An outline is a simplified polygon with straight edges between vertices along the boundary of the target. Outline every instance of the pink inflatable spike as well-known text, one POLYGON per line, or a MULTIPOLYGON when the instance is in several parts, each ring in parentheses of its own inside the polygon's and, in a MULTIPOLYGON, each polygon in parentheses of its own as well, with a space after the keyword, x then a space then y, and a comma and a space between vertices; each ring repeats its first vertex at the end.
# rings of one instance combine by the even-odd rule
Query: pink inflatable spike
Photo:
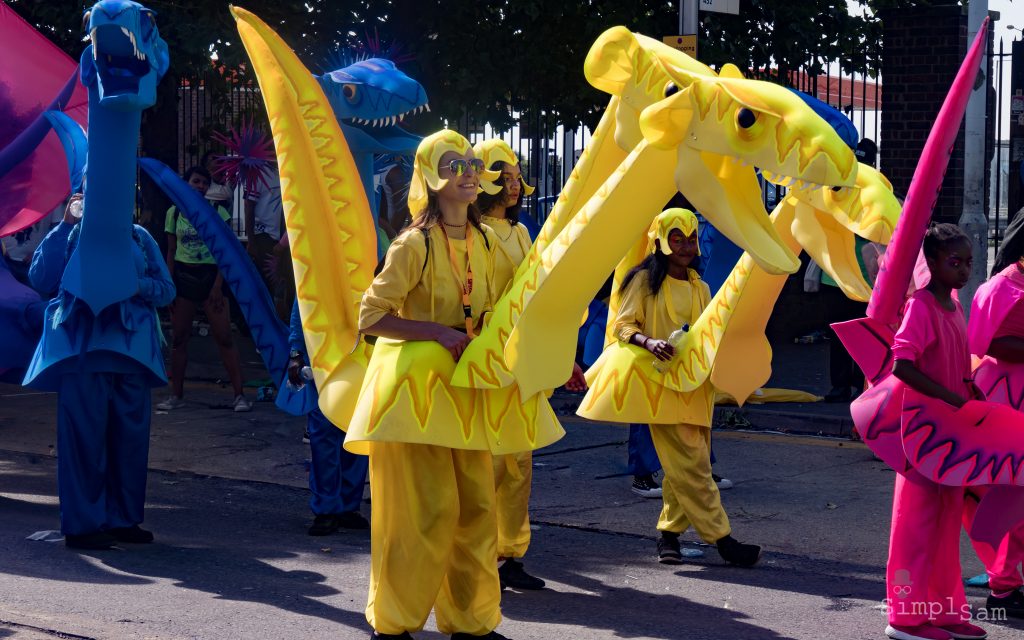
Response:
POLYGON ((948 163, 980 65, 987 40, 989 20, 986 16, 961 66, 929 134, 911 182, 901 215, 886 253, 886 261, 879 273, 868 307, 867 316, 885 324, 895 324, 912 276, 916 259, 931 217, 948 163))

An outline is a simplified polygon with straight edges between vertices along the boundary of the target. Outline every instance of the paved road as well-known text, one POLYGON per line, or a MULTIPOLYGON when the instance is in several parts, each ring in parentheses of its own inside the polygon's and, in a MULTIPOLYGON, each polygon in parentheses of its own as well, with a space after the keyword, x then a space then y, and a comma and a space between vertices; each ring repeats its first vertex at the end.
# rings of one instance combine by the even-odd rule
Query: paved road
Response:
MULTIPOLYGON (((55 459, 52 454, 54 395, 31 395, 16 387, 0 387, 0 638, 192 639, 368 638, 364 614, 368 569, 368 534, 348 532, 317 540, 304 535, 310 519, 304 475, 307 451, 300 441, 302 421, 283 417, 266 403, 247 415, 227 411, 228 393, 212 385, 192 385, 187 409, 155 417, 146 526, 157 532, 158 544, 85 554, 72 553, 60 544, 25 540, 34 531, 56 528, 55 459)), ((515 640, 550 638, 674 638, 742 639, 881 638, 885 620, 880 608, 893 474, 859 445, 848 441, 716 431, 717 471, 737 484, 722 496, 737 537, 766 545, 763 565, 750 570, 725 567, 710 547, 705 557, 676 568, 654 562, 654 527, 660 503, 631 495, 623 473, 626 431, 619 427, 569 421, 567 438, 535 456, 534 539, 526 566, 549 581, 549 590, 533 593, 505 593, 501 631, 515 640)), ((1024 638, 1024 624, 988 625, 994 638, 1024 638)), ((964 545, 964 575, 981 570, 968 546, 964 545)), ((978 605, 985 592, 970 589, 969 600, 978 605)), ((439 638, 431 622, 419 638, 439 638)))

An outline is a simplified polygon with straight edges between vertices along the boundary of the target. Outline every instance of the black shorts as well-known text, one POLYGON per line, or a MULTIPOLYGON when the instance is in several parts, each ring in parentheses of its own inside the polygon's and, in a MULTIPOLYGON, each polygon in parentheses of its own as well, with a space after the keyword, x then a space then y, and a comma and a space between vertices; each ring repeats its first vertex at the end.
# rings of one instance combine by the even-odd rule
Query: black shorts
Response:
POLYGON ((218 267, 213 264, 190 264, 176 261, 173 280, 176 288, 176 296, 180 297, 198 304, 204 303, 210 295, 218 274, 218 267))

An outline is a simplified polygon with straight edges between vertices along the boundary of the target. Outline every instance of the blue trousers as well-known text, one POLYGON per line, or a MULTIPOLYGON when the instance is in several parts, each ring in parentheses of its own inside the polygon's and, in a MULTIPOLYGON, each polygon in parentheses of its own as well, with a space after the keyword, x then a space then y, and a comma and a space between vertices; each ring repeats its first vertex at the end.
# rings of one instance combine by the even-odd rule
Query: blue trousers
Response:
MULTIPOLYGON (((650 434, 649 424, 631 424, 628 443, 628 464, 627 473, 636 476, 651 475, 661 470, 662 466, 659 459, 650 434)), ((710 457, 712 465, 716 462, 715 456, 712 447, 710 457)))
POLYGON ((330 422, 318 409, 314 409, 307 418, 311 452, 309 483, 311 493, 310 508, 317 515, 358 511, 362 500, 368 467, 368 457, 350 453, 343 448, 345 433, 330 422))
POLYGON ((60 506, 61 530, 65 535, 82 535, 113 528, 129 527, 142 522, 146 489, 151 411, 150 389, 143 375, 122 373, 75 373, 62 376, 58 401, 58 489, 60 506))

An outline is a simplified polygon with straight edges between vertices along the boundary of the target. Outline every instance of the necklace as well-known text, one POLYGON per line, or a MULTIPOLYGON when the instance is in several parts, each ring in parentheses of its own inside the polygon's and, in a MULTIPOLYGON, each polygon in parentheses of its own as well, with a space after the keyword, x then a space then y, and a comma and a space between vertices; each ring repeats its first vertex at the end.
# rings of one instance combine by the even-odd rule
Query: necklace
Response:
POLYGON ((445 226, 452 228, 463 228, 467 226, 468 221, 461 224, 451 224, 446 222, 442 220, 442 224, 445 226))

